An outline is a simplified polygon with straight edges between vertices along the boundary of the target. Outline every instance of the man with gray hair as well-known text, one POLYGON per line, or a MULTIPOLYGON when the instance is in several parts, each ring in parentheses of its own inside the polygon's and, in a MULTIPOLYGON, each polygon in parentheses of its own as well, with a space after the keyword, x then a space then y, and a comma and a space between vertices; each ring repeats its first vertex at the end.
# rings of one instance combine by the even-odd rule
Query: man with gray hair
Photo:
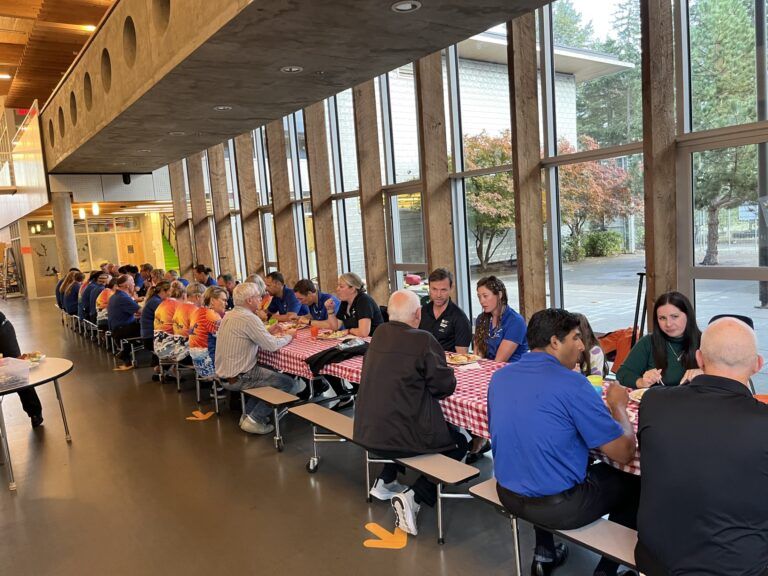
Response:
POLYGON ((710 324, 703 333, 696 357, 703 374, 694 378, 688 385, 668 388, 656 386, 644 394, 640 410, 638 436, 641 452, 641 494, 638 515, 638 541, 635 553, 638 568, 648 576, 719 574, 768 576, 768 499, 764 495, 768 470, 768 406, 753 398, 749 388, 749 379, 763 367, 763 359, 758 353, 755 335, 751 328, 737 318, 725 317, 710 324))
MULTIPOLYGON (((418 329, 421 316, 421 305, 415 293, 399 289, 389 298, 388 309, 390 321, 379 326, 373 336, 366 355, 357 400, 353 434, 354 440, 378 456, 389 459, 432 453, 442 453, 459 461, 466 455, 468 441, 456 428, 446 424, 439 401, 453 393, 457 383, 453 371, 447 364, 443 349, 431 333, 418 329)), ((436 485, 421 475, 411 487, 402 486, 396 481, 400 466, 387 463, 371 491, 371 495, 382 500, 390 499, 396 515, 396 525, 409 534, 417 535, 416 519, 421 504, 434 506, 436 499, 436 485)))
MULTIPOLYGON (((303 381, 297 381, 286 375, 257 365, 259 347, 269 351, 275 351, 291 342, 295 330, 284 331, 277 325, 267 328, 256 314, 261 302, 262 293, 256 284, 247 282, 235 287, 233 295, 234 308, 226 314, 222 320, 218 331, 215 364, 216 373, 225 389, 238 392, 246 389, 269 386, 294 394, 301 391, 305 385, 303 381)), ((274 426, 268 423, 268 418, 272 410, 268 405, 248 395, 244 414, 240 420, 240 428, 245 432, 257 434, 268 434, 274 430, 274 426)))

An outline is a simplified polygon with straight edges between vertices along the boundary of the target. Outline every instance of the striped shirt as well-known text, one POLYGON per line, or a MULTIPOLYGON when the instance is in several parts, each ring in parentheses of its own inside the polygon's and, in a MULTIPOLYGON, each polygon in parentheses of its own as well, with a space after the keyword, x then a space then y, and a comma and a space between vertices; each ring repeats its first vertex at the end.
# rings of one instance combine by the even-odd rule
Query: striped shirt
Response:
POLYGON ((259 346, 268 351, 275 351, 291 342, 291 336, 276 337, 269 333, 261 320, 249 310, 237 305, 232 311, 228 312, 222 320, 218 333, 218 341, 215 359, 216 375, 222 378, 232 378, 249 371, 256 365, 259 346))

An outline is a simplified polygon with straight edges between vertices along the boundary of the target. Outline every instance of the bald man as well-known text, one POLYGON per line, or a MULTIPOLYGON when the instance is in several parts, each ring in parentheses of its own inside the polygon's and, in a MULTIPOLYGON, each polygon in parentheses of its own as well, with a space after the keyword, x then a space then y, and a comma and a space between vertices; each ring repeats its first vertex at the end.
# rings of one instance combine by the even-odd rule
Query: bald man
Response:
MULTIPOLYGON (((389 322, 380 325, 375 331, 366 354, 356 405, 353 439, 378 456, 389 459, 432 453, 441 453, 460 461, 467 452, 467 440, 458 430, 446 423, 439 401, 453 393, 457 382, 452 369, 447 365, 444 350, 432 334, 418 328, 421 316, 421 304, 414 292, 399 289, 390 298, 388 304, 389 322)), ((417 535, 417 515, 421 505, 434 506, 437 498, 436 485, 421 475, 409 488, 397 483, 398 465, 387 463, 369 493, 380 500, 390 500, 396 516, 396 525, 409 534, 417 535)))
POLYGON ((768 576, 768 496, 768 406, 753 398, 748 386, 750 377, 763 367, 763 358, 758 354, 755 334, 746 324, 733 318, 723 318, 711 324, 703 333, 696 357, 703 374, 694 378, 690 384, 673 388, 658 387, 648 391, 642 399, 638 433, 641 456, 641 495, 638 518, 637 566, 648 576, 723 575, 768 576))

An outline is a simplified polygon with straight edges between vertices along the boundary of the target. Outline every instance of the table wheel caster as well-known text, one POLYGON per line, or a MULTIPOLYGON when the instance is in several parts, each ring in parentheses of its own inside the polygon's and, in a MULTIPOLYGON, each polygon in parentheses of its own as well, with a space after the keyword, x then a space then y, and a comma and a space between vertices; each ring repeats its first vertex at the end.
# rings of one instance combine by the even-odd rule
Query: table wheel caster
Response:
POLYGON ((284 443, 282 437, 277 437, 275 438, 274 439, 274 443, 275 447, 278 452, 282 452, 284 449, 284 443))
POLYGON ((317 470, 319 466, 319 459, 315 457, 311 457, 308 462, 306 466, 306 469, 308 473, 315 473, 317 470))

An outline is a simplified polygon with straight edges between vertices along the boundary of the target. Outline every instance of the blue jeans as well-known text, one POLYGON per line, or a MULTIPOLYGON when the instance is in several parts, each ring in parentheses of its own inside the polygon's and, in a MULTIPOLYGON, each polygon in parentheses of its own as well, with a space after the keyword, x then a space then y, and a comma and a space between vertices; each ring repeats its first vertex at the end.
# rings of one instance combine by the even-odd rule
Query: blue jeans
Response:
MULTIPOLYGON (((273 371, 257 365, 249 371, 240 375, 235 383, 230 383, 223 379, 222 384, 226 389, 233 391, 241 391, 254 388, 270 386, 288 393, 295 393, 299 388, 298 382, 288 375, 273 371)), ((272 407, 252 396, 246 395, 246 404, 245 411, 247 415, 258 422, 266 424, 272 411, 272 407)))

